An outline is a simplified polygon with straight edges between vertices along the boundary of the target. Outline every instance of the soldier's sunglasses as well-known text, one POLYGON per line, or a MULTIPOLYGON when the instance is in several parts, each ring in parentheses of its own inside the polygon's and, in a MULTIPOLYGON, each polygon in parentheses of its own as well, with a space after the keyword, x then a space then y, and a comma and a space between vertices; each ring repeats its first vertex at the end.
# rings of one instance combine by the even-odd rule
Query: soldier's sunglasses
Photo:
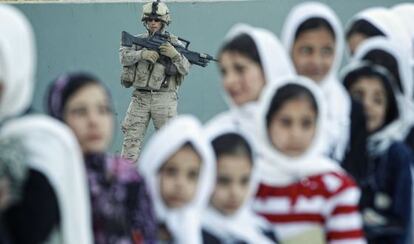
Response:
POLYGON ((155 21, 156 22, 160 22, 160 19, 154 18, 147 18, 146 21, 149 22, 155 21))

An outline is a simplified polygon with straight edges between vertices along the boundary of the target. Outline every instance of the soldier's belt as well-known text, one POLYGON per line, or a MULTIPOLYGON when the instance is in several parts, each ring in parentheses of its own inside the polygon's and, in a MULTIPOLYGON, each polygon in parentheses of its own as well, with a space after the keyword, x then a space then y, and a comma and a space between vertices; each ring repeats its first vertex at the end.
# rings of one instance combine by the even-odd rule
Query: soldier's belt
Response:
POLYGON ((146 93, 150 93, 163 92, 174 92, 174 90, 162 90, 146 89, 137 89, 137 91, 146 93))

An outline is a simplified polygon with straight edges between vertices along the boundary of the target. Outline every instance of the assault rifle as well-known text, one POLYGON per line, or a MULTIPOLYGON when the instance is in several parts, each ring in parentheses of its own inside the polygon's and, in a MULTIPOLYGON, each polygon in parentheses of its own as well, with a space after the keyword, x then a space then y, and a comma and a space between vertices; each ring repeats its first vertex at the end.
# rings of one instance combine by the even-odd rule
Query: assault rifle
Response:
POLYGON ((185 56, 191 64, 200 65, 198 66, 206 67, 209 61, 213 61, 217 62, 219 61, 213 58, 213 57, 209 55, 204 53, 200 53, 188 50, 188 45, 189 47, 190 42, 181 38, 177 39, 185 43, 185 47, 177 44, 171 43, 170 40, 170 36, 167 34, 156 33, 151 36, 143 38, 137 37, 134 36, 125 31, 122 31, 122 46, 130 47, 134 44, 144 47, 148 49, 154 50, 158 51, 160 46, 161 45, 166 42, 170 42, 175 48, 178 52, 185 56))

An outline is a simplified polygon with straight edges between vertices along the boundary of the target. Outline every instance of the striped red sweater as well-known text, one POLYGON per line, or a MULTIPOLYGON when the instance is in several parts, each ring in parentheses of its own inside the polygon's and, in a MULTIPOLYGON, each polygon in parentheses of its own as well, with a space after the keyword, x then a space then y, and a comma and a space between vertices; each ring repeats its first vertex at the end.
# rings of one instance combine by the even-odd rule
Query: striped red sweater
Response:
POLYGON ((353 180, 344 173, 333 172, 335 173, 327 173, 310 177, 285 187, 277 187, 261 183, 259 187, 253 207, 256 212, 263 216, 274 225, 275 229, 281 240, 294 236, 316 226, 323 229, 325 232, 327 242, 333 244, 345 243, 350 244, 365 243, 362 228, 362 220, 358 208, 358 204, 360 192, 353 180))

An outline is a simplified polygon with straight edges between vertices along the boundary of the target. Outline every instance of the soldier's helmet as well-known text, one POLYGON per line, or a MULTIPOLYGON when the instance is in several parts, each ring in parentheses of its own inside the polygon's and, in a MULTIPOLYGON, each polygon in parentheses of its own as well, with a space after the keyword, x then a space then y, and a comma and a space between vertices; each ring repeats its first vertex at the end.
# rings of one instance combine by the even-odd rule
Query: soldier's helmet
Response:
POLYGON ((143 5, 143 9, 141 21, 145 22, 149 19, 158 19, 163 23, 166 25, 169 25, 171 21, 169 10, 166 4, 158 0, 153 2, 147 3, 143 5))

